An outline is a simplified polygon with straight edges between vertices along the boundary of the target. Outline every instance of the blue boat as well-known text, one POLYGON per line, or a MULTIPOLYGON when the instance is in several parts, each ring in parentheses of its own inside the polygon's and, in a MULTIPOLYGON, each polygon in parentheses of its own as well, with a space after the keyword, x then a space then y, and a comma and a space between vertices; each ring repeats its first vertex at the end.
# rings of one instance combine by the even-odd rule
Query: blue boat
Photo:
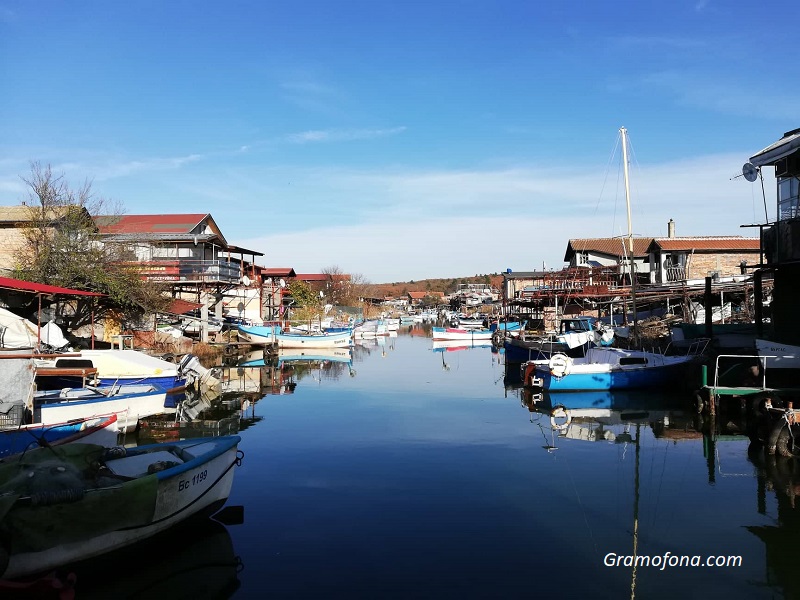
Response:
POLYGON ((254 344, 260 344, 273 343, 275 335, 284 332, 279 324, 265 325, 258 326, 256 325, 240 325, 236 326, 239 336, 244 341, 254 344))
POLYGON ((573 358, 561 353, 552 355, 549 359, 529 361, 521 365, 522 384, 550 391, 618 390, 654 388, 674 389, 688 384, 687 378, 692 368, 700 363, 705 345, 686 355, 668 355, 660 353, 599 346, 588 349, 585 357, 573 358))

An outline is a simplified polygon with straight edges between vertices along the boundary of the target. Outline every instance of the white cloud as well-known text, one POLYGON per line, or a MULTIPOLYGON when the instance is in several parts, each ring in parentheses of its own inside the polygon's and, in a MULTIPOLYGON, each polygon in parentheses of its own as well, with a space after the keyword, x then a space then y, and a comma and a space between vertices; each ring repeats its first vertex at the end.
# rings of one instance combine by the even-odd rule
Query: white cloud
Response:
POLYGON ((285 135, 285 139, 290 142, 295 143, 350 141, 371 139, 400 134, 408 129, 404 126, 385 129, 355 129, 343 130, 339 129, 321 130, 313 130, 285 135))

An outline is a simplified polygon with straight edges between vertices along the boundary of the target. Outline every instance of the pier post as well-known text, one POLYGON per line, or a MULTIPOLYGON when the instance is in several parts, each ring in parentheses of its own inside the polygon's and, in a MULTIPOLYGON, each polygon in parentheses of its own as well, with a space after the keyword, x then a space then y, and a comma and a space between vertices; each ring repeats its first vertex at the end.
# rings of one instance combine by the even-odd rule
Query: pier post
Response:
POLYGON ((705 327, 706 337, 710 339, 713 337, 713 311, 711 294, 712 294, 712 277, 706 277, 705 280, 704 305, 705 313, 705 327))

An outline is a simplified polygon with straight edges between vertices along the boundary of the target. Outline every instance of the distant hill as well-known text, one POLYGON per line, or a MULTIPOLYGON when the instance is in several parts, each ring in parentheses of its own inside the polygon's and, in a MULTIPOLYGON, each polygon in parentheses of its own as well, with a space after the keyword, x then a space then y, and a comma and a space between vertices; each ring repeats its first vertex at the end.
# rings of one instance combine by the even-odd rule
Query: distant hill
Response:
POLYGON ((459 277, 448 279, 428 279, 389 283, 371 284, 375 297, 384 297, 388 296, 397 297, 403 296, 412 291, 436 291, 448 294, 455 292, 458 288, 459 284, 476 283, 488 284, 499 290, 502 286, 502 275, 493 274, 465 277, 459 277))

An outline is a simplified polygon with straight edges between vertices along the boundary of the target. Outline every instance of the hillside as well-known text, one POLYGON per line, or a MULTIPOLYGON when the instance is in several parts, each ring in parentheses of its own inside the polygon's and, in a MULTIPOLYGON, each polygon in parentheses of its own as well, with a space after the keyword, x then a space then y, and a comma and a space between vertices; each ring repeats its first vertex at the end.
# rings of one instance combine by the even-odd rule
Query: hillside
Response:
POLYGON ((501 288, 503 279, 501 275, 481 275, 466 277, 460 277, 448 279, 428 279, 376 284, 372 284, 373 294, 376 298, 389 296, 396 297, 402 296, 411 291, 438 291, 448 294, 457 291, 459 284, 474 283, 483 283, 488 284, 497 289, 501 288))

